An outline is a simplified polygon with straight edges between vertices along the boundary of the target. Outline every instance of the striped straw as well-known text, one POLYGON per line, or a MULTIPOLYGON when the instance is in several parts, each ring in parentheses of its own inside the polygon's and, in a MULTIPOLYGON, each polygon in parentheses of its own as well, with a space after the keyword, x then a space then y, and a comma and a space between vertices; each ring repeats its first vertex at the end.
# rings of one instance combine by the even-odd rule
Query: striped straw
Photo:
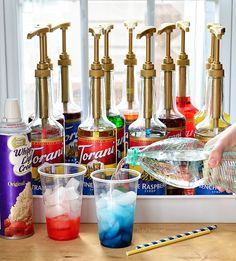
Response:
POLYGON ((171 244, 178 242, 196 237, 210 233, 213 230, 217 228, 217 225, 212 225, 206 227, 179 234, 158 240, 159 241, 154 241, 152 242, 139 245, 136 246, 136 249, 128 251, 126 253, 127 256, 142 252, 157 248, 163 246, 171 244))
POLYGON ((209 230, 213 230, 217 228, 217 225, 211 225, 213 226, 209 226, 202 228, 198 229, 183 233, 175 235, 176 236, 172 236, 158 240, 159 241, 154 241, 149 243, 137 245, 136 248, 137 249, 144 247, 146 247, 151 245, 155 245, 161 243, 171 240, 172 240, 183 237, 184 236, 189 236, 193 234, 200 233, 198 232, 209 230))

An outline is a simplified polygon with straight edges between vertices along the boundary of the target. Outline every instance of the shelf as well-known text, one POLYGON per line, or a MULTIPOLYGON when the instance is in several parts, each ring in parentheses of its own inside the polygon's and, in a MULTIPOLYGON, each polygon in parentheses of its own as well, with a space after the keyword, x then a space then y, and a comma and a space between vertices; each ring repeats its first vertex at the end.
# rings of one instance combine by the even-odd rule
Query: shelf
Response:
MULTIPOLYGON (((199 196, 194 196, 138 196, 136 210, 136 215, 135 222, 138 223, 236 223, 236 195, 199 196)), ((96 223, 96 218, 95 201, 93 196, 84 196, 83 199, 81 222, 84 223, 96 223)), ((34 215, 33 219, 35 223, 45 223, 44 210, 42 197, 34 197, 34 215)))

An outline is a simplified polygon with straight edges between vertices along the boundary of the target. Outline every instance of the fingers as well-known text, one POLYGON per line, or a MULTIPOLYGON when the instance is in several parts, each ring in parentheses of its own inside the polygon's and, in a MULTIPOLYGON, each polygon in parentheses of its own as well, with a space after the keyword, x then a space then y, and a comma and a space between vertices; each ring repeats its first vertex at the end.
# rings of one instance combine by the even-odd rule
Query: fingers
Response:
POLYGON ((220 192, 224 192, 225 190, 223 187, 215 186, 219 191, 220 192))
POLYGON ((218 166, 218 165, 221 161, 224 149, 224 145, 222 143, 218 142, 216 142, 216 143, 213 150, 211 152, 209 156, 208 162, 208 166, 211 168, 213 168, 217 166, 218 166))

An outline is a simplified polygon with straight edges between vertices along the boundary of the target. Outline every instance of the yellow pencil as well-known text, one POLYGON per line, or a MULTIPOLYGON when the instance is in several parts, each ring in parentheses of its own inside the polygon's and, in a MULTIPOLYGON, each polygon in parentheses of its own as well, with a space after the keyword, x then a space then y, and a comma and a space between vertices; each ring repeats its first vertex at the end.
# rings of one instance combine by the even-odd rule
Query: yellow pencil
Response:
POLYGON ((132 250, 126 252, 127 257, 128 256, 139 253, 154 249, 164 246, 182 241, 200 236, 207 234, 208 234, 213 230, 217 228, 217 226, 216 225, 212 225, 207 227, 195 230, 194 230, 180 234, 170 237, 166 238, 156 241, 141 245, 136 246, 136 249, 132 250))

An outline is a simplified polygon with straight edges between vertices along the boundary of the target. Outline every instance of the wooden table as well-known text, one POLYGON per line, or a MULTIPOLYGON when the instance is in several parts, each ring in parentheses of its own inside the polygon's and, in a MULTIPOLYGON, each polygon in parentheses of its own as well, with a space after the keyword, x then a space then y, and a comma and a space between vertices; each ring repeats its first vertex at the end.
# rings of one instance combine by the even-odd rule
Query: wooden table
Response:
POLYGON ((153 250, 126 257, 126 251, 134 249, 135 245, 148 242, 202 227, 210 224, 135 224, 134 228, 133 241, 130 247, 118 249, 110 249, 101 246, 99 241, 96 224, 81 224, 81 228, 80 237, 71 241, 56 241, 48 239, 45 224, 37 224, 35 227, 36 233, 30 238, 19 240, 10 240, 0 239, 0 261, 8 260, 21 261, 32 261, 39 260, 58 261, 62 260, 95 261, 117 260, 154 261, 175 261, 192 260, 196 261, 200 260, 219 261, 236 261, 236 224, 219 224, 217 229, 210 234, 170 245, 153 250))

